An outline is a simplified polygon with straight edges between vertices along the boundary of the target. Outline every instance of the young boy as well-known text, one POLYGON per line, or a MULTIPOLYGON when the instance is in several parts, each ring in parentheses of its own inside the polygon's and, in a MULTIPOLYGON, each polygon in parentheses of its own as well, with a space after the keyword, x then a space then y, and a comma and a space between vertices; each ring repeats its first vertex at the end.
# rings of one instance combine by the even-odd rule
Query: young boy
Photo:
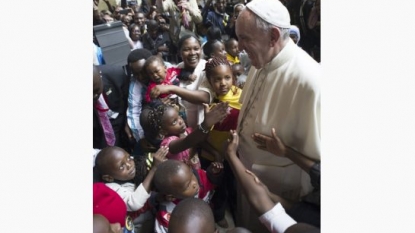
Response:
MULTIPOLYGON (((192 233, 196 232, 201 233, 219 233, 219 230, 215 226, 214 216, 210 207, 207 203, 200 199, 196 198, 187 198, 179 203, 173 211, 170 218, 168 230, 169 233, 192 233)), ((248 229, 237 227, 226 231, 226 233, 251 233, 248 229)))
POLYGON ((131 156, 124 149, 117 147, 106 147, 99 152, 96 158, 96 171, 103 182, 118 194, 126 204, 128 213, 132 220, 136 229, 151 229, 154 222, 154 217, 151 211, 151 206, 155 205, 147 200, 150 198, 151 184, 154 174, 157 169, 158 165, 166 159, 165 157, 168 151, 168 147, 161 147, 154 155, 154 164, 148 172, 144 158, 139 162, 135 162, 131 156))
POLYGON ((176 205, 182 200, 188 198, 198 198, 203 200, 208 203, 213 193, 215 186, 219 184, 223 174, 223 166, 221 163, 213 162, 205 171, 201 169, 195 170, 190 168, 189 166, 182 162, 177 160, 167 160, 159 165, 159 167, 154 176, 154 184, 156 188, 160 193, 165 195, 166 202, 160 203, 156 216, 155 231, 158 233, 166 233, 169 225, 170 216, 176 205))
POLYGON ((225 49, 227 53, 227 60, 232 64, 236 64, 240 63, 239 55, 238 42, 236 39, 232 38, 231 38, 225 42, 225 49))

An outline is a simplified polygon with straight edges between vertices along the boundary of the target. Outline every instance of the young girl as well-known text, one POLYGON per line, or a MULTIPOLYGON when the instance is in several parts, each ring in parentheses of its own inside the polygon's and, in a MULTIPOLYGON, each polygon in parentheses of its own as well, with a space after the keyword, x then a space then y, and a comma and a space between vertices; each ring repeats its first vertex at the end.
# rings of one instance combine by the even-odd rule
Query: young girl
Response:
MULTIPOLYGON (((223 142, 230 138, 229 130, 235 130, 237 126, 237 121, 241 107, 239 100, 242 90, 232 84, 234 77, 231 66, 226 58, 214 57, 207 61, 205 69, 207 79, 216 97, 213 101, 213 104, 226 102, 229 103, 230 109, 230 114, 222 121, 215 124, 207 140, 208 145, 207 150, 202 152, 202 158, 212 161, 223 162, 224 157, 220 156, 223 154, 223 142)), ((213 210, 216 223, 220 226, 226 228, 228 224, 224 218, 225 214, 226 203, 229 202, 231 212, 233 215, 236 207, 236 201, 235 181, 231 170, 228 163, 225 160, 224 165, 225 179, 218 188, 212 200, 215 208, 213 210)))
POLYGON ((181 161, 195 169, 200 169, 201 167, 199 159, 194 150, 191 150, 192 147, 196 146, 205 140, 212 126, 223 119, 227 116, 228 104, 226 103, 221 103, 209 110, 207 104, 204 104, 205 110, 204 121, 194 129, 187 127, 183 119, 179 115, 177 110, 170 105, 162 104, 150 111, 148 115, 151 126, 153 131, 152 135, 158 135, 159 138, 162 138, 161 146, 169 146, 169 153, 167 154, 167 158, 181 161))
POLYGON ((99 152, 96 158, 94 171, 99 177, 99 181, 104 183, 110 188, 118 193, 125 203, 127 207, 128 214, 132 219, 136 229, 136 232, 142 232, 137 229, 151 229, 154 222, 154 217, 151 210, 152 205, 149 201, 151 189, 151 184, 158 165, 159 164, 167 159, 165 157, 168 151, 168 147, 162 147, 153 155, 154 163, 149 170, 146 161, 146 157, 140 155, 135 161, 134 158, 123 149, 115 146, 111 147, 106 147, 99 152))
MULTIPOLYGON (((212 131, 209 136, 208 141, 218 152, 222 152, 222 143, 227 140, 230 136, 229 130, 235 130, 237 126, 237 121, 241 107, 239 100, 242 90, 234 85, 233 84, 234 75, 230 64, 226 59, 219 57, 214 57, 207 61, 205 68, 206 76, 212 90, 215 94, 216 98, 213 99, 213 103, 228 102, 230 107, 230 114, 222 121, 214 126, 212 131)), ((220 158, 220 162, 224 159, 220 158)), ((212 160, 213 156, 209 159, 212 160)))

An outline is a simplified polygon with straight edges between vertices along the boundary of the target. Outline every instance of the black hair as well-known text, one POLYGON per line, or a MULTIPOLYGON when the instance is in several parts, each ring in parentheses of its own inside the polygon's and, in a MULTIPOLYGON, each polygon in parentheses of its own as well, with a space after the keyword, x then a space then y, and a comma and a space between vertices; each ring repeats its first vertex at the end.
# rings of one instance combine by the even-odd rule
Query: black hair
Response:
MULTIPOLYGON (((101 177, 108 174, 110 167, 109 169, 108 159, 113 155, 112 151, 126 151, 119 147, 113 146, 111 147, 107 147, 102 149, 97 155, 95 161, 95 165, 93 169, 93 174, 94 182, 107 182, 101 177)), ((139 184, 143 182, 148 173, 146 163, 146 156, 135 156, 134 160, 136 171, 133 181, 137 188, 139 184)), ((120 183, 124 183, 127 181, 122 181, 114 180, 114 182, 120 183)))
POLYGON ((184 42, 188 39, 192 37, 198 42, 201 47, 201 44, 198 38, 192 33, 190 34, 191 33, 187 34, 181 37, 178 42, 178 50, 180 51, 182 48, 184 42))
POLYGON ((143 67, 144 70, 147 74, 147 67, 152 63, 156 61, 158 62, 163 66, 165 66, 163 59, 159 56, 157 55, 153 55, 148 58, 147 59, 143 67))
POLYGON ((206 38, 207 36, 207 41, 213 40, 217 39, 215 40, 222 40, 222 36, 220 28, 215 26, 211 26, 207 31, 206 38))
POLYGON ((232 72, 232 68, 229 62, 225 59, 221 57, 212 57, 214 58, 210 58, 206 63, 205 67, 206 77, 209 79, 211 75, 212 69, 220 65, 224 65, 229 67, 232 72))
MULTIPOLYGON (((212 74, 212 70, 216 67, 222 65, 228 66, 231 71, 232 75, 232 84, 234 85, 236 81, 236 77, 233 74, 232 66, 230 65, 229 61, 221 57, 211 57, 206 63, 205 68, 206 78, 210 81, 211 76, 212 74)), ((237 93, 237 88, 236 87, 231 89, 234 95, 237 93)))
POLYGON ((230 45, 231 47, 231 43, 234 41, 238 42, 236 39, 231 37, 230 39, 229 37, 229 39, 225 41, 224 46, 225 44, 225 48, 227 51, 230 45))
POLYGON ((147 30, 158 30, 159 28, 159 22, 155 20, 151 19, 152 20, 148 20, 146 23, 147 27, 147 30))
POLYGON ((197 223, 198 229, 193 229, 194 233, 202 229, 208 228, 210 230, 215 230, 215 225, 214 216, 211 208, 206 202, 201 199, 197 198, 186 198, 179 203, 174 209, 171 214, 171 217, 169 223, 168 231, 172 233, 178 232, 180 228, 184 226, 188 227, 192 223, 197 223))
POLYGON ((158 191, 164 194, 172 194, 171 192, 172 188, 171 179, 173 177, 181 171, 181 169, 187 165, 181 161, 169 159, 159 164, 156 171, 154 175, 153 181, 155 186, 158 191))
POLYGON ((158 135, 160 131, 162 128, 162 120, 165 113, 169 108, 174 108, 173 106, 165 104, 161 104, 151 109, 148 113, 148 119, 149 127, 152 131, 151 134, 154 135, 158 135))
POLYGON ((214 47, 215 44, 220 42, 221 44, 221 42, 222 41, 214 39, 216 40, 211 40, 206 42, 203 47, 203 52, 204 54, 208 59, 211 58, 211 54, 213 53, 214 47))
POLYGON ((127 63, 130 63, 135 62, 142 59, 147 59, 152 55, 151 51, 150 51, 146 49, 136 49, 132 51, 131 51, 127 59, 127 63))

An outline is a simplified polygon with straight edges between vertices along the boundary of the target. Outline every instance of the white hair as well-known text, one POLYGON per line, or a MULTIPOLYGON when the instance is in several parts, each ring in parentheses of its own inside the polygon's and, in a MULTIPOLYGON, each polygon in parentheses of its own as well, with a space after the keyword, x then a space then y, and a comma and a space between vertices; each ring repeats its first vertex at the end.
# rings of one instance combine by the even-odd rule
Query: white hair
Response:
POLYGON ((271 28, 276 27, 280 30, 282 40, 287 40, 289 37, 289 33, 290 29, 288 28, 284 28, 273 25, 267 22, 260 17, 254 13, 252 12, 254 16, 255 20, 255 23, 256 27, 265 32, 269 32, 271 28))

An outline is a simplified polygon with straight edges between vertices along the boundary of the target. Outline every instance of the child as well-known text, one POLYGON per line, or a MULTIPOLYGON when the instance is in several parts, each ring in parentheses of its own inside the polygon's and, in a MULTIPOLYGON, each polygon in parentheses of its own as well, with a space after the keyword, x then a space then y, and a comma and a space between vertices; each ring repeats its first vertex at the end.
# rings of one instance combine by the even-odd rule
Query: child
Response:
POLYGON ((151 182, 158 165, 165 160, 165 157, 168 151, 168 147, 161 147, 154 155, 154 161, 153 165, 147 174, 147 170, 144 156, 140 156, 141 161, 134 161, 132 156, 129 155, 124 149, 117 147, 106 147, 99 152, 96 159, 96 171, 101 179, 108 187, 117 192, 124 201, 127 206, 128 215, 132 218, 135 228, 139 228, 144 229, 148 227, 152 229, 152 221, 153 217, 151 211, 151 206, 148 200, 150 198, 151 182))
MULTIPOLYGON (((157 85, 174 85, 179 86, 180 81, 178 77, 180 74, 180 69, 173 67, 167 68, 164 63, 161 57, 154 55, 147 59, 144 65, 144 69, 146 73, 150 79, 146 92, 145 97, 145 102, 148 103, 152 102, 151 97, 151 90, 157 85)), ((158 98, 165 98, 171 94, 161 94, 158 98)))
POLYGON ((224 44, 221 41, 217 40, 211 40, 213 41, 208 41, 203 47, 203 52, 207 60, 208 59, 209 59, 216 56, 217 57, 221 57, 225 59, 226 59, 226 52, 224 44))
MULTIPOLYGON (((201 157, 210 161, 223 161, 222 152, 222 144, 230 137, 229 130, 235 130, 237 126, 237 121, 241 107, 239 100, 242 90, 232 84, 233 82, 233 75, 231 66, 225 58, 214 57, 207 61, 205 69, 207 79, 216 97, 213 102, 219 103, 224 102, 228 102, 230 107, 230 114, 222 121, 214 125, 212 130, 207 139, 208 146, 201 157)), ((224 163, 226 179, 218 189, 213 200, 216 203, 214 211, 215 219, 219 226, 226 228, 227 224, 225 218, 225 210, 227 199, 229 199, 230 206, 232 214, 234 214, 236 204, 235 199, 236 199, 235 182, 231 171, 228 164, 224 163)))
MULTIPOLYGON (((176 206, 171 214, 168 230, 169 230, 169 233, 190 233, 199 232, 219 233, 219 229, 216 229, 213 215, 212 211, 210 207, 207 203, 200 199, 196 198, 188 198, 183 200, 176 206)), ((226 233, 251 233, 248 229, 237 227, 230 230, 226 231, 226 233)))
POLYGON ((208 106, 204 103, 205 109, 204 121, 199 125, 197 129, 194 129, 187 127, 182 117, 180 117, 177 110, 173 106, 162 104, 149 112, 148 119, 152 127, 153 132, 152 135, 158 135, 158 138, 162 138, 161 146, 169 146, 169 153, 167 154, 167 158, 172 159, 179 160, 196 169, 200 169, 201 165, 197 154, 189 148, 196 146, 205 140, 209 132, 209 130, 213 125, 226 117, 228 108, 228 103, 222 103, 215 106, 212 110, 208 110, 208 106))
POLYGON ((238 42, 236 39, 232 38, 231 38, 225 42, 225 47, 227 54, 227 60, 232 64, 236 64, 240 63, 239 54, 238 42))
POLYGON ((206 171, 201 169, 192 169, 181 161, 173 160, 168 160, 160 165, 154 176, 154 183, 157 190, 162 194, 164 194, 167 201, 161 203, 156 214, 156 219, 155 230, 157 233, 166 232, 169 225, 170 215, 176 206, 182 199, 191 198, 198 198, 203 200, 208 203, 215 185, 219 184, 220 180, 222 177, 222 171, 223 167, 221 163, 212 163, 206 171))
POLYGON ((94 214, 93 217, 93 233, 121 233, 123 232, 121 227, 119 223, 113 224, 112 224, 103 216, 99 214, 94 214))
POLYGON ((247 76, 246 76, 244 68, 241 64, 233 64, 232 66, 232 70, 233 74, 236 79, 236 80, 234 84, 235 85, 242 89, 246 81, 247 76))

